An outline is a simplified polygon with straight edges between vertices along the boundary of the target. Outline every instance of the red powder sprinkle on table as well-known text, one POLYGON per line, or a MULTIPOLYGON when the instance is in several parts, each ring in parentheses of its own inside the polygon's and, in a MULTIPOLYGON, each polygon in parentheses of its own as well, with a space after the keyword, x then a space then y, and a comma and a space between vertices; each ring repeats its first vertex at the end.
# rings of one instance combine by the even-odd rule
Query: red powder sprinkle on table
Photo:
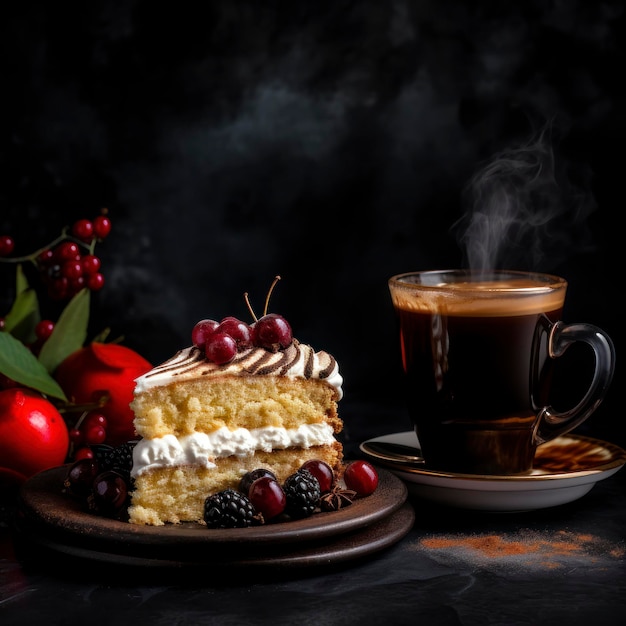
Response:
POLYGON ((455 559, 484 564, 493 563, 552 568, 564 567, 572 564, 577 560, 583 560, 587 564, 601 564, 602 559, 622 559, 626 554, 626 547, 622 544, 613 544, 589 534, 574 533, 567 531, 559 531, 555 533, 541 533, 525 529, 514 534, 435 535, 422 538, 419 542, 419 547, 433 554, 455 559))

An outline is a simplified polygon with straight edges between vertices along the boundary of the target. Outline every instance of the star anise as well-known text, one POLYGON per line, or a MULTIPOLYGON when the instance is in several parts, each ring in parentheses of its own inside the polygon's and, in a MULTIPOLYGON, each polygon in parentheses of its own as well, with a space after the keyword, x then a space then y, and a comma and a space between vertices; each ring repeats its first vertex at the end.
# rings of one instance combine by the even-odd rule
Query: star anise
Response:
POLYGON ((320 509, 325 512, 332 511, 337 511, 347 506, 351 505, 356 495, 356 491, 345 488, 338 485, 335 485, 332 490, 321 496, 320 501, 320 509))

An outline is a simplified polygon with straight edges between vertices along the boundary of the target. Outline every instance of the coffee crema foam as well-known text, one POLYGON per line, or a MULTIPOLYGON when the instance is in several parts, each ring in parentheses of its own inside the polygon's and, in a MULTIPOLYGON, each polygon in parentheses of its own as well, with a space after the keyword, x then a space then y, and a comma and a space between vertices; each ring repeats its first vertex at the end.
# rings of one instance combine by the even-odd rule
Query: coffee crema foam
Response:
POLYGON ((528 279, 511 281, 498 281, 443 283, 432 285, 396 282, 391 294, 393 303, 396 308, 411 312, 460 316, 479 316, 507 317, 521 315, 532 315, 561 309, 564 303, 566 288, 566 283, 556 287, 549 286, 545 283, 528 279))

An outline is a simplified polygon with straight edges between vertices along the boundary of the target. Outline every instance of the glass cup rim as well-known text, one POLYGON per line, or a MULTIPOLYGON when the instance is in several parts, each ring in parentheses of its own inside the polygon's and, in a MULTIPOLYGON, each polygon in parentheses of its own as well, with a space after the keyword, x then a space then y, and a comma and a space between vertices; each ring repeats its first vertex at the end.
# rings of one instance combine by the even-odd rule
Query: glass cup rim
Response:
POLYGON ((438 270, 419 270, 395 274, 388 279, 389 286, 403 289, 418 290, 424 289, 436 292, 447 292, 455 283, 474 283, 478 286, 474 289, 466 284, 464 286, 465 293, 474 291, 478 294, 486 295, 490 293, 504 294, 527 293, 543 293, 568 287, 566 279, 554 274, 532 271, 497 269, 479 270, 451 268, 438 270), (540 283, 539 285, 524 286, 514 285, 515 281, 521 281, 525 279, 540 283), (484 282, 499 281, 503 280, 514 281, 510 285, 503 284, 484 286, 484 282))

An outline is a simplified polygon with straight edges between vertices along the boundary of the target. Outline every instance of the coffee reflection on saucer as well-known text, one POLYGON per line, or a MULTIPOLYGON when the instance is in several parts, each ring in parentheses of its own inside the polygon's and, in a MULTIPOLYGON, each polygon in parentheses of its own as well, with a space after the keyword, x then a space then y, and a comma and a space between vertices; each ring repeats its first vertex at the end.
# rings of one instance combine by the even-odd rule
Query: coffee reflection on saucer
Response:
POLYGON ((570 472, 590 470, 596 470, 600 467, 614 462, 622 457, 622 451, 605 442, 601 443, 591 438, 571 438, 567 436, 562 436, 538 447, 534 460, 533 474, 570 472))

